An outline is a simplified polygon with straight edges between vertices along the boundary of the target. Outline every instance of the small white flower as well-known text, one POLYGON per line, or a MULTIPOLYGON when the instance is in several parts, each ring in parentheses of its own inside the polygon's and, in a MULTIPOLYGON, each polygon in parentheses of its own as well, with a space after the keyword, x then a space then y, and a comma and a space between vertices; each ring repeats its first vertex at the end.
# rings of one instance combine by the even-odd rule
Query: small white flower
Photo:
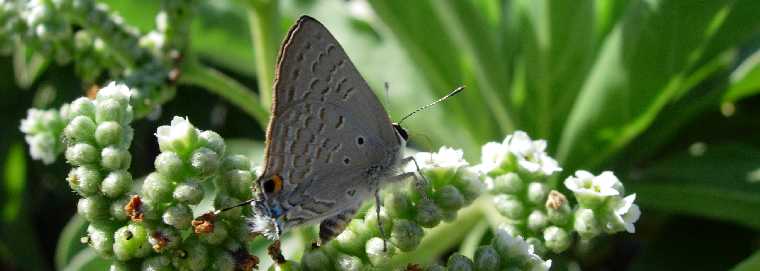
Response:
POLYGON ((194 146, 198 139, 198 130, 185 118, 175 116, 171 122, 170 126, 165 125, 158 127, 157 131, 155 134, 159 143, 159 147, 162 152, 167 151, 173 151, 179 153, 184 153, 194 146))
MULTIPOLYGON (((455 149, 444 146, 440 148, 438 152, 433 153, 421 152, 414 154, 414 157, 418 164, 421 170, 428 169, 437 168, 456 169, 460 167, 467 166, 468 162, 463 157, 463 151, 459 149, 455 149)), ((418 170, 413 162, 408 164, 406 170, 410 172, 415 172, 418 170)))
POLYGON ((640 218, 641 212, 638 206, 634 202, 637 194, 632 194, 620 200, 615 202, 614 211, 609 221, 606 226, 608 230, 616 231, 621 225, 628 233, 635 233, 635 228, 634 223, 640 218))
POLYGON ((496 142, 490 142, 485 144, 482 148, 481 155, 481 164, 474 166, 483 173, 487 173, 497 168, 501 167, 502 163, 506 160, 508 154, 508 150, 505 146, 500 143, 496 142))
POLYGON ((58 153, 57 149, 58 145, 57 139, 49 133, 41 133, 37 134, 24 136, 26 141, 30 147, 30 155, 33 159, 37 160, 41 160, 45 164, 49 164, 53 163, 56 159, 58 153))
POLYGON ((512 135, 507 137, 502 145, 506 145, 511 154, 515 155, 519 168, 533 174, 542 174, 546 176, 549 176, 556 172, 562 171, 555 160, 548 155, 545 151, 547 144, 545 140, 532 140, 524 131, 517 131, 512 135))
POLYGON ((161 32, 166 32, 168 25, 168 17, 165 11, 161 10, 156 16, 155 21, 156 25, 156 29, 161 32))
POLYGON ((155 31, 151 31, 145 35, 140 38, 139 43, 140 47, 146 48, 152 51, 153 53, 158 54, 160 50, 164 47, 165 42, 165 38, 164 34, 155 31))
POLYGON ((588 171, 580 170, 575 172, 575 176, 570 176, 564 181, 564 185, 571 191, 574 193, 581 206, 592 209, 597 207, 604 202, 607 198, 620 195, 620 190, 622 190, 622 184, 612 172, 606 171, 598 176, 595 176, 588 171))
POLYGON ((119 83, 114 82, 110 82, 107 86, 99 90, 96 97, 97 100, 114 99, 118 102, 125 105, 129 103, 130 98, 133 94, 133 92, 127 85, 119 83))

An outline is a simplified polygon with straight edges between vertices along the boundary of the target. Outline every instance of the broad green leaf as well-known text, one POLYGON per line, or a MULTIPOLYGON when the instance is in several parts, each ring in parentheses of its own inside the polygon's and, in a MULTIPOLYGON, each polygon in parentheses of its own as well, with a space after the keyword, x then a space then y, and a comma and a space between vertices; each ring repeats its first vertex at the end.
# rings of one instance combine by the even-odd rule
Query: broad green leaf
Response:
POLYGON ((723 98, 724 102, 734 102, 743 98, 760 93, 760 50, 757 50, 750 56, 743 61, 733 72, 730 77, 731 84, 723 98))
POLYGON ((86 229, 88 225, 86 220, 78 215, 74 215, 69 221, 63 229, 58 240, 55 255, 55 263, 56 269, 60 270, 66 267, 78 253, 88 247, 84 244, 82 244, 81 239, 86 233, 86 229))
POLYGON ((704 45, 708 38, 705 34, 711 22, 731 1, 709 1, 705 2, 665 0, 633 2, 626 10, 626 14, 607 37, 589 76, 576 100, 561 138, 558 154, 559 161, 565 168, 594 167, 624 146, 648 127, 659 112, 683 86, 685 73, 694 56, 704 45))
POLYGON ((637 194, 637 201, 646 213, 647 209, 679 214, 688 214, 732 222, 755 228, 760 230, 760 217, 756 214, 760 207, 760 150, 748 145, 711 145, 707 144, 704 150, 693 153, 683 152, 653 163, 651 167, 637 172, 638 177, 629 179, 625 184, 629 192, 637 194))
POLYGON ((757 16, 757 10, 760 10, 760 1, 750 0, 736 0, 724 8, 713 21, 705 34, 711 36, 711 40, 703 51, 699 65, 703 63, 711 61, 711 59, 721 54, 725 51, 733 48, 745 41, 760 34, 760 17, 757 16))
POLYGON ((760 250, 759 250, 738 264, 731 269, 733 271, 747 271, 760 270, 760 250))
POLYGON ((101 257, 93 250, 89 248, 86 248, 77 253, 71 261, 65 268, 61 269, 63 271, 95 270, 108 270, 109 266, 111 265, 111 261, 105 259, 101 257))

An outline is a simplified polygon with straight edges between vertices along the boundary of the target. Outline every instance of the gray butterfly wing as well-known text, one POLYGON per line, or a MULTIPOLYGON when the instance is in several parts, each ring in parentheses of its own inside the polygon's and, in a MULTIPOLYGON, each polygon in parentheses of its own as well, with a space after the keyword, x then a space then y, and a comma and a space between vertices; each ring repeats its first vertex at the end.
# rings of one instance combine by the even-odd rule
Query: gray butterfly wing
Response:
POLYGON ((303 217, 297 218, 305 221, 326 217, 340 210, 336 203, 344 200, 345 195, 355 193, 354 199, 364 197, 369 186, 367 177, 380 170, 387 170, 396 160, 401 144, 395 133, 387 114, 374 94, 349 59, 340 45, 324 26, 312 18, 303 16, 290 31, 280 51, 276 72, 274 103, 272 109, 272 116, 267 133, 266 164, 260 182, 276 175, 283 178, 282 191, 271 196, 269 200, 278 202, 288 209, 303 208, 303 217))

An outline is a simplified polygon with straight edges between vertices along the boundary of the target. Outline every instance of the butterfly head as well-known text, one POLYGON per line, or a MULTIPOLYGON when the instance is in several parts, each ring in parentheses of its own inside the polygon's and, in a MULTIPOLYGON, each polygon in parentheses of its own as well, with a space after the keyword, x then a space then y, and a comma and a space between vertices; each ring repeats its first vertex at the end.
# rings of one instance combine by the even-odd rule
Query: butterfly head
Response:
POLYGON ((259 200, 255 201, 251 203, 253 210, 253 217, 247 221, 251 232, 260 233, 270 240, 274 240, 279 239, 279 236, 283 229, 284 219, 285 212, 280 204, 275 200, 270 200, 274 194, 279 192, 282 188, 282 179, 278 174, 258 182, 260 186, 259 191, 262 191, 259 196, 259 200))

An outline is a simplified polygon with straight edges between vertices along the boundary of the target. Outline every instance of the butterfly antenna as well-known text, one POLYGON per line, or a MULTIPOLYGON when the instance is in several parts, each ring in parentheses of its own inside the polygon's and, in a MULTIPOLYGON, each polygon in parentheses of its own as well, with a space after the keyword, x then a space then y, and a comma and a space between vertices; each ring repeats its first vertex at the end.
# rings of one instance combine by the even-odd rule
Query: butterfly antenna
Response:
POLYGON ((448 94, 436 100, 431 103, 421 107, 408 114, 398 121, 397 123, 400 124, 405 120, 413 115, 430 107, 444 101, 453 96, 464 90, 465 86, 460 86, 458 87, 448 94))
POLYGON ((256 198, 252 198, 252 199, 247 200, 235 205, 227 207, 224 208, 216 211, 213 213, 217 214, 236 208, 244 206, 249 204, 257 200, 256 198))
MULTIPOLYGON (((386 80, 386 82, 384 82, 385 96, 385 106, 383 106, 389 110, 387 110, 390 117, 392 110, 390 110, 390 106, 389 91, 389 84, 386 80)), ((391 117, 392 119, 392 116, 391 117)))

